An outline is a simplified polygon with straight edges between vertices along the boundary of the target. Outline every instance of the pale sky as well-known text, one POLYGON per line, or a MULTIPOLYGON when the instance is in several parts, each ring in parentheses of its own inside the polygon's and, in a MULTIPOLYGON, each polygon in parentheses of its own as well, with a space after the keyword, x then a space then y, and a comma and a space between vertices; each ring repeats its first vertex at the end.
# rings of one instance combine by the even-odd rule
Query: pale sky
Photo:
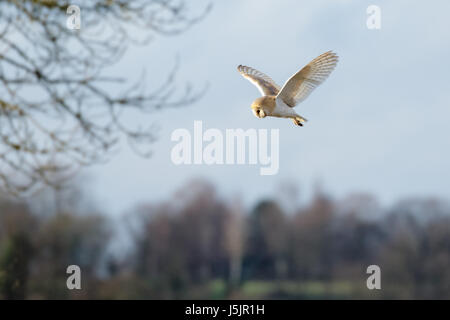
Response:
MULTIPOLYGON (((303 197, 307 197, 316 181, 320 181, 326 191, 339 198, 355 192, 374 193, 384 205, 407 196, 437 196, 450 199, 450 82, 448 77, 450 50, 450 2, 445 0, 429 2, 393 1, 359 1, 341 0, 289 1, 249 0, 244 1, 217 1, 205 19, 180 36, 158 38, 147 47, 131 48, 114 70, 123 76, 136 80, 142 68, 146 67, 149 80, 156 85, 171 69, 178 54, 181 60, 177 79, 181 87, 188 80, 200 90, 209 82, 209 89, 202 99, 190 106, 155 113, 153 119, 160 128, 158 142, 153 145, 154 156, 149 159, 138 157, 124 142, 119 152, 106 164, 96 165, 88 170, 90 188, 99 206, 114 214, 121 214, 139 204, 168 199, 191 179, 204 178, 216 185, 221 195, 230 198, 239 193, 248 205, 275 192, 279 183, 287 180, 297 184, 303 197), (187 165, 176 166, 171 162, 170 153, 175 143, 170 140, 171 133, 178 128, 193 130, 194 120, 202 120, 205 129, 276 128, 280 129, 280 172, 273 176, 259 176, 259 166, 240 165, 187 165), (251 113, 250 104, 260 94, 254 86, 239 75, 236 68, 239 64, 249 65, 269 75, 281 85, 296 71, 320 54, 331 49, 341 57, 338 65, 327 81, 313 92, 295 111, 310 120, 303 128, 297 127, 289 120, 272 118, 258 119, 251 113), (369 30, 366 26, 366 8, 373 3, 381 8, 381 30, 369 30)), ((206 2, 187 2, 198 13, 206 2)))

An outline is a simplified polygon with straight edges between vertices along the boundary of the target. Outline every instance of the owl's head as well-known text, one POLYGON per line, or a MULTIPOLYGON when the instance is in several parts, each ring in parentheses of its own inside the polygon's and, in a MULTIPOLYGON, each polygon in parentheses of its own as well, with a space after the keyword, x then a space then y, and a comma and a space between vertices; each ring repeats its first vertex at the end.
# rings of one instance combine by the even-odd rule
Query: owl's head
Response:
POLYGON ((258 98, 252 103, 251 108, 255 116, 259 118, 263 118, 267 116, 269 113, 269 107, 268 103, 270 103, 270 101, 268 101, 267 97, 261 97, 259 98, 258 98))

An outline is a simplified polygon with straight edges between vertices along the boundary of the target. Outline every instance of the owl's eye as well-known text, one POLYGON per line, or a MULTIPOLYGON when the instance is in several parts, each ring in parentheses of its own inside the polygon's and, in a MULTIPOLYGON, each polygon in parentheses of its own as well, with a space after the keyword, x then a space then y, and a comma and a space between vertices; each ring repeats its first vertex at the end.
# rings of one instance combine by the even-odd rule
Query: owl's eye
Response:
POLYGON ((257 108, 256 112, 259 117, 260 114, 260 110, 258 109, 257 108))

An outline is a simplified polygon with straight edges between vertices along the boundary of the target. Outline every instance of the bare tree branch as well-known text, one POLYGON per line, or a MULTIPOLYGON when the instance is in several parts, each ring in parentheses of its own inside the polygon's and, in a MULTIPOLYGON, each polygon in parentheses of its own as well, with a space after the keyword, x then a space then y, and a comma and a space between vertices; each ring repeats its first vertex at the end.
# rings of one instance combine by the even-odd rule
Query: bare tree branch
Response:
POLYGON ((131 83, 128 79, 107 75, 107 68, 119 61, 129 46, 135 44, 146 44, 157 35, 174 35, 182 32, 202 18, 210 10, 208 5, 200 15, 191 18, 184 0, 84 0, 77 3, 81 10, 82 26, 80 30, 70 30, 66 25, 68 1, 48 0, 7 0, 0 2, 0 187, 11 193, 20 194, 33 191, 43 185, 56 185, 77 171, 83 166, 108 159, 120 139, 125 137, 133 149, 144 155, 149 155, 148 151, 140 151, 141 146, 147 146, 155 140, 155 132, 152 126, 143 129, 131 127, 127 120, 136 113, 146 114, 162 108, 182 106, 194 102, 201 96, 202 92, 194 93, 189 84, 182 94, 175 92, 175 77, 177 64, 158 87, 150 88, 146 85, 145 75, 131 83))

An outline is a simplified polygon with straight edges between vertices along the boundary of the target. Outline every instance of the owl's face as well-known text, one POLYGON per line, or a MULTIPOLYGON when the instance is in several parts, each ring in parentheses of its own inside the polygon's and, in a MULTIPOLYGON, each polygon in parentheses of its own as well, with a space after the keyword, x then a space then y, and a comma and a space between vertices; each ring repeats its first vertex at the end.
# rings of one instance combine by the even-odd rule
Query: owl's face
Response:
POLYGON ((257 98, 252 104, 251 107, 253 112, 255 116, 259 118, 263 118, 267 115, 265 111, 264 112, 263 101, 261 98, 257 98))
POLYGON ((252 108, 254 115, 259 118, 264 118, 266 115, 263 109, 261 108, 252 108))

